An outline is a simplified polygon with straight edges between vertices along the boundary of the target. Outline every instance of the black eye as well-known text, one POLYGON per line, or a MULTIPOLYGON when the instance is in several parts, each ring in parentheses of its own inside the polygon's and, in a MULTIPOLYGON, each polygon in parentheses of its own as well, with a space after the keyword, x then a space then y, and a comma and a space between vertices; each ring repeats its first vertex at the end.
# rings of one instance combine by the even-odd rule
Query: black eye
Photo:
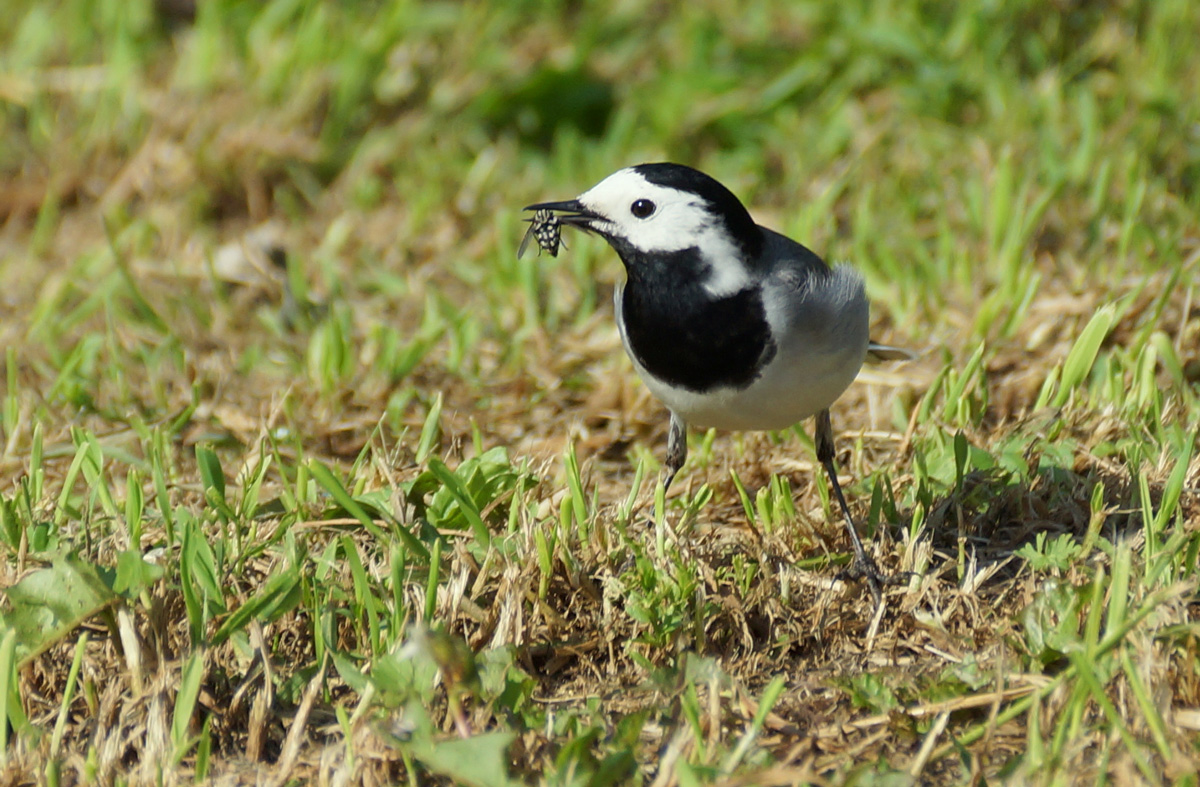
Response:
POLYGON ((634 216, 638 218, 647 218, 655 211, 656 207, 655 203, 647 199, 639 199, 631 205, 631 211, 634 216))

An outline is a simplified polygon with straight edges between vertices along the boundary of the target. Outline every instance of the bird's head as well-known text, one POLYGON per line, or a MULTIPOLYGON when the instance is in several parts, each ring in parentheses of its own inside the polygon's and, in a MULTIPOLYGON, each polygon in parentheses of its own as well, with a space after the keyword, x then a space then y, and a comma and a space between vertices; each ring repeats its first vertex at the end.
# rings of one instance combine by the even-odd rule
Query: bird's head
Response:
POLYGON ((763 246, 762 232, 734 194, 712 177, 686 166, 669 163, 650 163, 618 170, 573 200, 534 204, 525 209, 558 211, 559 222, 604 236, 628 266, 685 252, 703 262, 706 270, 704 286, 715 295, 740 291, 750 279, 751 269, 763 246))

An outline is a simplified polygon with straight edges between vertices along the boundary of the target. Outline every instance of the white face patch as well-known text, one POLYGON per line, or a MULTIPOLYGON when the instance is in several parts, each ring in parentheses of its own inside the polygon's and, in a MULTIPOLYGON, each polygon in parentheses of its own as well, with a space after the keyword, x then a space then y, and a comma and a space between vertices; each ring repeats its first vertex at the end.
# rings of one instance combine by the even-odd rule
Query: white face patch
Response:
POLYGON ((706 202, 696 194, 652 183, 632 168, 617 171, 577 198, 586 209, 604 218, 594 223, 598 230, 623 239, 639 251, 671 253, 695 247, 710 266, 710 273, 703 286, 714 297, 724 297, 740 291, 753 284, 751 273, 740 257, 740 251, 719 218, 711 212, 706 202), (654 209, 645 213, 650 204, 654 209))

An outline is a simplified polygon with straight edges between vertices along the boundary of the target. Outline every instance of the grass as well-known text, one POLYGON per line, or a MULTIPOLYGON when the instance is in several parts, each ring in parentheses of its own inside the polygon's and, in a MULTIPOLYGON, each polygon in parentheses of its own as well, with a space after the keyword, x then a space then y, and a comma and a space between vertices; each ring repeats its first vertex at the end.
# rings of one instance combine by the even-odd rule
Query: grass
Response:
POLYGON ((320 4, 296 0, 183 2, 17 2, 0 20, 0 585, 7 587, 0 630, 0 764, 6 781, 47 783, 248 782, 650 784, 1195 782, 1200 763, 1200 601, 1200 395, 1200 108, 1181 87, 1200 82, 1199 11, 1186 0, 980 4, 885 2, 718 4, 320 4), (849 552, 805 428, 771 435, 692 434, 690 459, 670 496, 657 486, 667 421, 622 354, 608 305, 621 266, 602 242, 571 233, 559 258, 516 257, 522 204, 571 197, 621 165, 663 158, 694 164, 733 187, 761 221, 863 271, 872 300, 874 337, 921 351, 918 362, 868 369, 833 411, 847 492, 882 567, 913 572, 875 622, 869 594, 835 579, 849 552))

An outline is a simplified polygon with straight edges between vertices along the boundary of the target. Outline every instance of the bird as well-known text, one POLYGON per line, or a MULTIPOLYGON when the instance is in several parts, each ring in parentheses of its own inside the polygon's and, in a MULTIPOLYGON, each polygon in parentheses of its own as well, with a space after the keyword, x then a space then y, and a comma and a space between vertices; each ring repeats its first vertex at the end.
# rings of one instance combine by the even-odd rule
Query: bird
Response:
POLYGON ((844 576, 865 579, 878 606, 884 586, 895 579, 882 573, 865 550, 839 482, 829 407, 849 387, 865 361, 903 360, 914 356, 906 350, 877 343, 869 339, 869 306, 862 277, 849 265, 831 266, 803 244, 758 224, 734 193, 711 176, 686 165, 656 161, 617 170, 574 199, 531 204, 523 210, 536 211, 532 226, 540 245, 544 236, 557 252, 557 232, 565 226, 603 237, 622 261, 627 277, 614 291, 615 318, 622 343, 640 379, 670 413, 663 487, 668 488, 687 459, 687 426, 743 431, 784 429, 815 416, 815 447, 842 513, 855 556, 844 576))

